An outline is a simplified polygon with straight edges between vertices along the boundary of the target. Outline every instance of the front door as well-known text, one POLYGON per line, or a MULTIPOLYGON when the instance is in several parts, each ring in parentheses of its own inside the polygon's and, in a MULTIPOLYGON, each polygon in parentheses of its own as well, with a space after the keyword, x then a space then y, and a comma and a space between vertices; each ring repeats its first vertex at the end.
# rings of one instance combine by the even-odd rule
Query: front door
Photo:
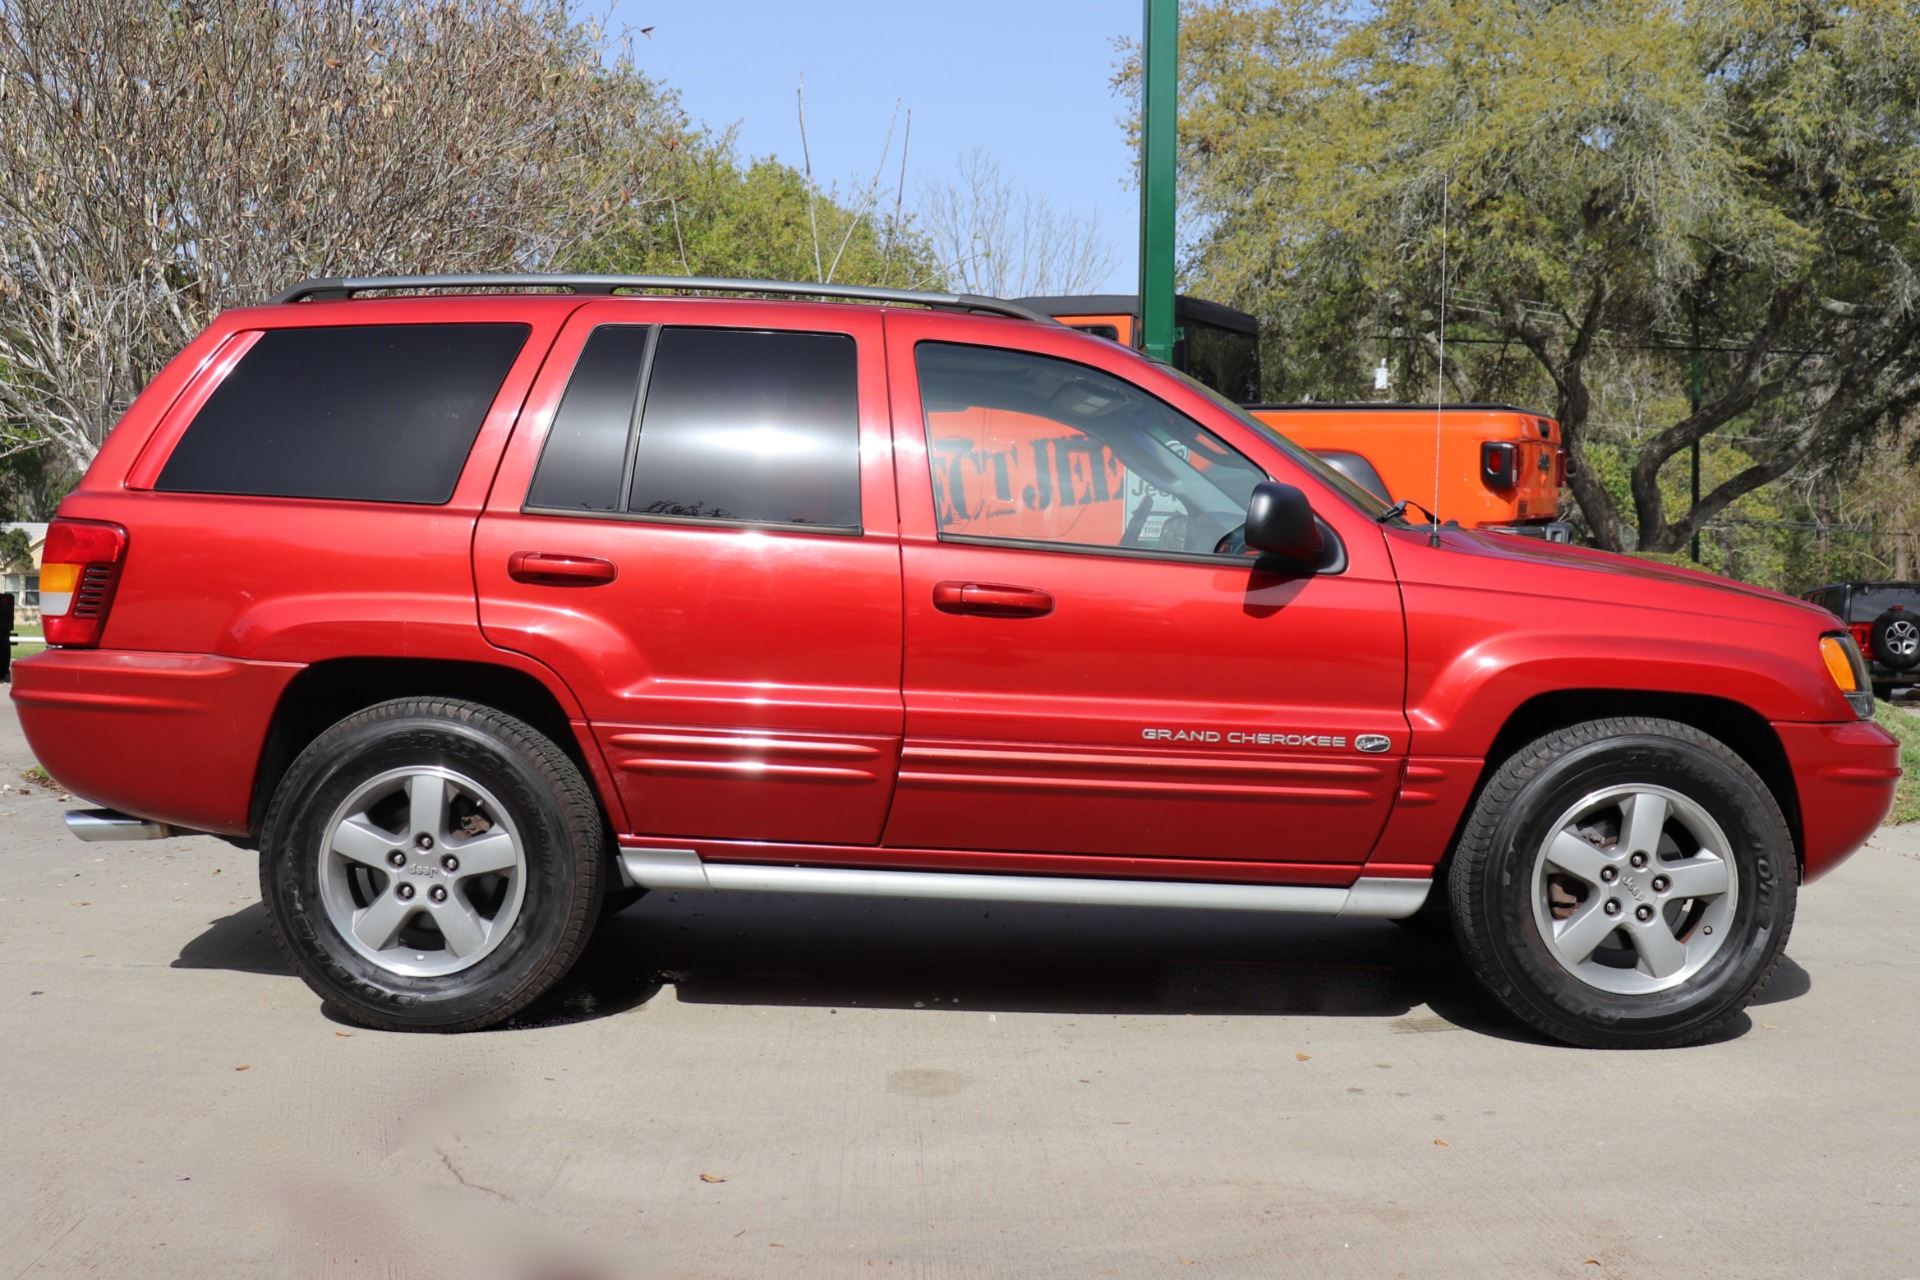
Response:
MULTIPOLYGON (((1345 562, 1326 574, 1273 575, 1216 550, 1243 520, 1248 493, 1260 479, 1305 480, 1278 448, 1170 375, 1071 335, 1031 335, 1032 353, 967 345, 942 316, 893 314, 887 321, 904 562, 906 736, 886 843, 908 848, 1189 860, 1192 874, 1335 880, 1368 857, 1396 792, 1409 737, 1403 710, 1405 647, 1399 595, 1377 526, 1328 491, 1311 489, 1345 562)), ((1055 859, 1053 869, 1123 867, 1055 859)))
POLYGON ((474 540, 474 564, 483 630, 491 642, 542 660, 574 689, 613 773, 631 832, 652 836, 871 845, 879 839, 893 785, 901 729, 899 568, 879 315, 855 309, 724 303, 671 309, 637 298, 588 303, 570 319, 533 390, 474 540))

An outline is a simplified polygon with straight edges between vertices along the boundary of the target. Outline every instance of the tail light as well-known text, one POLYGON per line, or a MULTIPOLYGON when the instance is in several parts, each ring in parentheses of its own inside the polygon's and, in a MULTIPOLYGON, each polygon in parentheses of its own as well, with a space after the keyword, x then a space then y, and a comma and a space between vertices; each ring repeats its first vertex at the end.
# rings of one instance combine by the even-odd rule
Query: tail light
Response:
POLYGON ((119 579, 128 543, 127 531, 117 524, 56 518, 48 527, 40 576, 40 601, 45 640, 51 646, 96 647, 119 579))
POLYGON ((1483 480, 1494 488, 1505 489, 1516 487, 1518 481, 1520 462, 1520 450, 1516 443, 1502 441, 1488 441, 1481 444, 1481 470, 1483 480))
POLYGON ((1563 449, 1555 452, 1554 478, 1553 482, 1556 488, 1565 487, 1567 471, 1566 455, 1563 449))
POLYGON ((1872 622, 1854 623, 1849 625, 1849 630, 1864 657, 1869 660, 1873 660, 1874 655, 1871 643, 1872 622))

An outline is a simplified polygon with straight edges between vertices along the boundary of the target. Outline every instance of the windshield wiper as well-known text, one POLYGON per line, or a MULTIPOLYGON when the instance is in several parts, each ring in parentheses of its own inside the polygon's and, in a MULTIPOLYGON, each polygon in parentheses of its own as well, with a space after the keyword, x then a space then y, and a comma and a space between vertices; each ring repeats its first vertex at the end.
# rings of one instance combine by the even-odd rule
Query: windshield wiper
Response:
MULTIPOLYGON (((1437 549, 1442 545, 1441 538, 1442 525, 1437 515, 1423 506, 1410 500, 1401 500, 1377 517, 1376 521, 1383 524, 1398 517, 1409 528, 1414 527, 1411 522, 1406 520, 1406 513, 1408 509, 1416 510, 1427 517, 1427 523, 1429 545, 1437 549)), ((1457 522, 1449 521, 1447 527, 1457 527, 1457 522)))
POLYGON ((1377 523, 1386 523, 1396 518, 1404 520, 1408 509, 1415 510, 1426 516, 1429 523, 1438 526, 1439 518, 1423 506, 1411 500, 1402 500, 1395 503, 1375 518, 1377 523))

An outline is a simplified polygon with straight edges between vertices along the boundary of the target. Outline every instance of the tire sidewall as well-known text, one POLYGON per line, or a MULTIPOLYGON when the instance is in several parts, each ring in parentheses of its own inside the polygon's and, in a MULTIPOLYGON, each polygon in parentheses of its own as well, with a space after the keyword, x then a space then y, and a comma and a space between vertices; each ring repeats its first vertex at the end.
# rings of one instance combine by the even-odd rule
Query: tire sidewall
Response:
POLYGON ((1888 640, 1888 632, 1895 623, 1903 621, 1920 627, 1920 614, 1910 610, 1894 608, 1885 611, 1874 621, 1870 636, 1876 659, 1890 670, 1904 674, 1920 665, 1920 651, 1910 655, 1896 655, 1891 652, 1888 640))
POLYGON ((456 718, 376 709, 372 716, 350 720, 321 735, 290 768, 267 822, 262 848, 262 889, 291 956, 311 986, 349 1011, 407 1027, 450 1028, 492 1020, 500 1009, 515 1007, 529 987, 545 988, 581 891, 580 865, 565 812, 533 761, 487 729, 456 718), (397 974, 366 958, 347 941, 330 918, 319 892, 329 820, 358 786, 389 770, 438 766, 464 774, 491 791, 519 832, 525 860, 524 885, 519 911, 505 938, 478 962, 453 973, 428 977, 397 974))
POLYGON ((1794 872, 1790 842, 1777 809, 1757 779, 1685 740, 1650 733, 1601 738, 1565 752, 1534 775, 1495 823, 1484 869, 1484 889, 1475 905, 1495 957, 1518 1000, 1532 1007, 1547 1023, 1584 1032, 1590 1042, 1663 1041, 1719 1021, 1741 1006, 1773 965, 1791 922, 1794 872), (1676 986, 1653 994, 1618 994, 1591 987, 1557 962, 1541 935, 1532 904, 1534 866, 1558 819, 1587 795, 1624 784, 1665 787, 1703 806, 1730 841, 1726 856, 1737 878, 1737 897, 1729 937, 1704 967, 1676 986))

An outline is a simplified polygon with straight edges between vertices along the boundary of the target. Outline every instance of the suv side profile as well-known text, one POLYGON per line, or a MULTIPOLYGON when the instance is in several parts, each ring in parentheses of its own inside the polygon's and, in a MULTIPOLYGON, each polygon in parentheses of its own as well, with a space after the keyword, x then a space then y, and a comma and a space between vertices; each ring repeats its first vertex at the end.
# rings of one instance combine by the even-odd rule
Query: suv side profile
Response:
POLYGON ((1798 888, 1853 853, 1889 811, 1899 770, 1852 636, 1812 605, 1694 573, 1532 540, 1417 525, 1201 385, 1132 352, 994 299, 760 282, 613 277, 485 276, 322 280, 216 319, 131 406, 49 529, 41 584, 48 650, 15 664, 13 694, 31 747, 62 785, 104 807, 68 815, 85 839, 208 832, 258 851, 263 897, 286 958, 321 997, 374 1027, 451 1031, 499 1023, 549 989, 580 957, 596 917, 650 889, 867 894, 1408 917, 1430 905, 1449 914, 1471 968, 1516 1017, 1561 1040, 1592 1047, 1685 1044, 1721 1029, 1768 979, 1786 943, 1798 888))

